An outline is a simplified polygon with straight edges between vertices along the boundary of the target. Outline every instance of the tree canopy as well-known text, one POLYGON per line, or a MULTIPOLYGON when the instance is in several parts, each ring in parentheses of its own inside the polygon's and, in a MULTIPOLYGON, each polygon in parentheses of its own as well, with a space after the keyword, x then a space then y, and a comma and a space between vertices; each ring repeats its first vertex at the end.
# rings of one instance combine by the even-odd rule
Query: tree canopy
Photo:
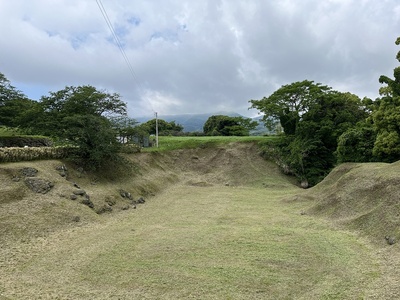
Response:
POLYGON ((252 104, 250 108, 255 108, 264 113, 263 121, 270 130, 272 130, 275 124, 274 120, 278 119, 286 134, 294 134, 300 119, 303 114, 309 111, 310 107, 314 104, 315 100, 319 98, 323 95, 331 93, 331 88, 309 80, 305 80, 301 82, 296 82, 283 86, 269 96, 258 100, 250 100, 249 102, 252 104))
POLYGON ((205 123, 203 127, 204 134, 212 136, 248 136, 250 131, 251 130, 256 128, 259 123, 248 118, 241 117, 239 116, 233 117, 222 115, 214 115, 209 117, 205 123))
MULTIPOLYGON (((373 121, 376 132, 376 139, 373 150, 374 155, 378 157, 380 160, 387 161, 394 161, 400 159, 400 67, 396 67, 394 70, 394 80, 388 77, 383 75, 379 77, 379 82, 386 85, 381 91, 382 97, 377 100, 377 108, 373 113, 373 121)), ((396 54, 396 58, 400 63, 400 51, 396 54)), ((400 45, 400 37, 395 41, 396 45, 400 45)))
POLYGON ((334 91, 330 87, 304 80, 283 86, 271 95, 260 100, 250 100, 253 108, 258 108, 264 115, 267 123, 271 118, 278 118, 284 129, 285 136, 280 139, 275 147, 279 154, 281 163, 302 181, 312 185, 320 180, 332 169, 336 162, 335 152, 337 147, 337 139, 341 134, 361 120, 365 119, 367 115, 362 102, 356 95, 334 91))
POLYGON ((20 91, 15 88, 5 76, 4 74, 0 73, 0 125, 12 127, 17 127, 21 121, 20 119, 23 113, 31 108, 35 105, 34 101, 30 100, 20 91))
POLYGON ((168 122, 162 119, 153 119, 139 125, 138 127, 142 130, 147 132, 150 134, 155 135, 156 133, 156 122, 158 126, 158 131, 159 135, 165 135, 163 136, 172 135, 176 135, 182 132, 183 130, 183 126, 179 124, 178 124, 174 121, 168 122))
POLYGON ((51 136, 68 143, 77 146, 75 153, 91 167, 96 168, 105 163, 111 159, 115 159, 120 145, 117 140, 118 132, 109 119, 113 116, 126 116, 126 104, 121 100, 119 95, 115 93, 111 94, 104 91, 98 91, 94 86, 68 86, 62 90, 55 92, 50 92, 50 96, 43 96, 38 103, 26 111, 23 116, 23 121, 20 126, 33 133, 51 136))

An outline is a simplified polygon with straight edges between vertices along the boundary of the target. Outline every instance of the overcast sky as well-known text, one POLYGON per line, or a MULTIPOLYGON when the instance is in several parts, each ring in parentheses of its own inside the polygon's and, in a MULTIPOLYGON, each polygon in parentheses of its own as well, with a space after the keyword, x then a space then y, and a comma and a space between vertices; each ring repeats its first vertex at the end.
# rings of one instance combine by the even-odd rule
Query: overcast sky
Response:
POLYGON ((130 117, 152 115, 156 110, 160 116, 170 114, 234 111, 249 116, 258 114, 255 110, 248 111, 248 100, 268 96, 282 85, 307 79, 326 84, 339 91, 349 91, 361 97, 367 96, 375 99, 378 95, 380 74, 392 77, 394 68, 398 66, 395 56, 399 48, 393 43, 400 34, 400 0, 232 0, 101 0, 133 70, 133 76, 104 19, 96 0, 0 0, 0 70, 15 87, 32 99, 37 99, 51 91, 58 91, 67 86, 92 85, 100 89, 119 93, 128 106, 130 117))

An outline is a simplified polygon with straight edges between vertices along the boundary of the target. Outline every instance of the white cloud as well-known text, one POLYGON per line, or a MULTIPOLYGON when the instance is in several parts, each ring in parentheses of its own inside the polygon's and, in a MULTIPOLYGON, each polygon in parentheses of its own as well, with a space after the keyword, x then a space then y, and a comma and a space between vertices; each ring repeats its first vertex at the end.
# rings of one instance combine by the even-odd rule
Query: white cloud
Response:
POLYGON ((377 1, 373 0, 353 1, 338 0, 324 1, 311 0, 299 1, 217 0, 193 1, 165 0, 162 4, 158 1, 102 0, 103 4, 135 72, 136 80, 132 76, 95 1, 83 0, 56 0, 14 1, 0 0, 0 71, 25 93, 31 95, 61 89, 66 85, 78 85, 89 84, 121 94, 132 115, 151 114, 155 110, 166 114, 190 112, 210 112, 223 109, 247 113, 248 100, 267 96, 280 86, 295 81, 309 79, 363 96, 377 97, 379 87, 378 78, 380 74, 391 75, 397 63, 394 57, 398 50, 394 43, 400 23, 400 10, 396 0, 377 1), (149 109, 149 100, 154 107, 149 109))

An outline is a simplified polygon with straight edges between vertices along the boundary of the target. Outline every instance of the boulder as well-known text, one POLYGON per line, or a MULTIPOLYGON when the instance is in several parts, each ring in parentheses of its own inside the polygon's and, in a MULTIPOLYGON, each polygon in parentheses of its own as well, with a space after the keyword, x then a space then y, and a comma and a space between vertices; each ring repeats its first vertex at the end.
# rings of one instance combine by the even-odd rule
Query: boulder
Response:
POLYGON ((54 188, 54 183, 44 179, 33 177, 29 177, 25 179, 25 184, 33 191, 37 193, 40 193, 45 194, 50 191, 53 186, 54 188))

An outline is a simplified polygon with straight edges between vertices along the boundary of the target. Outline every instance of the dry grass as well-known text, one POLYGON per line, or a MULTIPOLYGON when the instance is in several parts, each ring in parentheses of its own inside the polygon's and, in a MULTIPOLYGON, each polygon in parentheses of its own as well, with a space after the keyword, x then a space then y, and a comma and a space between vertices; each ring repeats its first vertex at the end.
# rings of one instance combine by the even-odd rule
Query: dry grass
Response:
MULTIPOLYGON (((0 204, 0 220, 2 227, 0 249, 0 299, 369 299, 389 299, 398 294, 397 273, 392 274, 400 261, 395 250, 399 246, 379 247, 357 233, 339 227, 327 219, 299 213, 315 204, 314 195, 321 195, 322 190, 315 189, 315 194, 301 190, 279 172, 277 167, 259 157, 254 143, 221 145, 216 148, 199 148, 169 152, 143 153, 127 155, 136 173, 110 182, 103 176, 79 172, 72 165, 68 180, 59 176, 54 168, 61 162, 53 161, 29 163, 40 171, 38 175, 55 181, 55 188, 47 195, 34 195, 22 185, 10 181, 10 174, 28 163, 9 164, 0 166, 1 190, 9 189, 8 198, 0 204), (148 201, 137 209, 99 216, 86 206, 59 196, 69 193, 72 181, 77 182, 89 193, 96 207, 103 205, 105 197, 114 197, 121 187, 136 196, 146 193, 148 201), (24 191, 22 198, 10 198, 19 187, 24 191), (70 218, 75 215, 81 216, 81 222, 72 222, 70 218)), ((118 198, 116 206, 125 204, 118 198)))

